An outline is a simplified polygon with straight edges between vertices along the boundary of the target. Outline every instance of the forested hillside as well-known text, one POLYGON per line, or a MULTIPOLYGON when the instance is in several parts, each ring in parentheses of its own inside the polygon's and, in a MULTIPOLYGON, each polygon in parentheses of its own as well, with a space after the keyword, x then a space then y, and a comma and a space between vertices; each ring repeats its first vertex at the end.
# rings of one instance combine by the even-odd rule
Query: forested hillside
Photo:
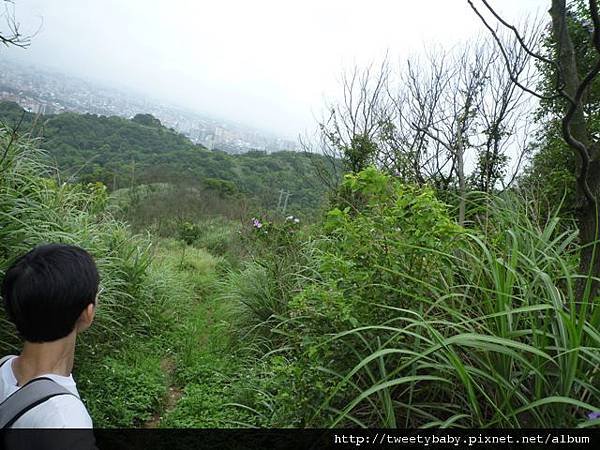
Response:
POLYGON ((309 211, 318 208, 323 201, 325 189, 314 169, 314 164, 322 164, 324 157, 293 152, 280 152, 269 154, 257 151, 234 156, 218 150, 211 151, 200 145, 196 145, 184 136, 162 125, 158 119, 146 114, 140 114, 130 120, 114 116, 110 117, 87 114, 66 113, 46 116, 26 112, 15 103, 1 102, 0 107, 0 120, 12 128, 18 127, 21 133, 29 133, 40 138, 38 145, 49 153, 63 176, 71 181, 93 182, 101 181, 111 190, 142 184, 165 182, 207 187, 228 196, 242 195, 263 208, 272 209, 277 207, 281 189, 290 193, 288 211, 292 212, 309 211))

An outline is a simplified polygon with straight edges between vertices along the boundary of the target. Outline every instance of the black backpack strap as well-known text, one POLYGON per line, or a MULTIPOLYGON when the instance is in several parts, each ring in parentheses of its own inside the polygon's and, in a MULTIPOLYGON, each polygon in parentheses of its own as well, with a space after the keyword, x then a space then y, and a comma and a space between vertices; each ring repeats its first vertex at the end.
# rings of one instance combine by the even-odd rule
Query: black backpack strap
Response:
POLYGON ((5 428, 10 428, 20 417, 33 408, 43 403, 51 398, 61 395, 71 395, 79 399, 76 395, 50 378, 44 377, 32 379, 4 400, 0 405, 0 429, 5 428))

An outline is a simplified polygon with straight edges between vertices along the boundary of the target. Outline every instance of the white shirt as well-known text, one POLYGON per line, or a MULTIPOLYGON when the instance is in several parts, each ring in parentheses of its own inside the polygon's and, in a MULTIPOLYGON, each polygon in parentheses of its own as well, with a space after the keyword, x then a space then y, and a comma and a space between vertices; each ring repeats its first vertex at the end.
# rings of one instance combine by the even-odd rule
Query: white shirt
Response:
MULTIPOLYGON (((85 407, 81 401, 72 375, 67 377, 54 374, 39 375, 51 379, 74 394, 77 398, 70 395, 60 395, 51 398, 23 414, 12 426, 12 428, 93 428, 92 420, 85 407)), ((7 397, 19 389, 17 380, 12 369, 12 363, 16 356, 6 361, 0 368, 0 402, 4 401, 7 397)))

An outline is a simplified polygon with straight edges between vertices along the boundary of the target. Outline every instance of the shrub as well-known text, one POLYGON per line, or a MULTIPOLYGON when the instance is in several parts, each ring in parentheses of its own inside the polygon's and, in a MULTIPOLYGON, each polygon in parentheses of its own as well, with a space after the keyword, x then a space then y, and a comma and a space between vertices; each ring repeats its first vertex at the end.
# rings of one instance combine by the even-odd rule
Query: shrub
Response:
MULTIPOLYGON (((371 168, 346 177, 341 189, 343 202, 330 210, 315 237, 305 240, 305 263, 288 267, 287 295, 270 292, 269 303, 283 305, 263 323, 272 333, 268 340, 260 340, 264 360, 284 358, 287 375, 266 381, 262 388, 272 400, 274 424, 281 418, 301 426, 458 427, 566 427, 594 425, 587 415, 600 408, 600 390, 595 382, 600 356, 600 310, 597 299, 575 297, 577 234, 554 215, 540 225, 528 216, 531 205, 516 196, 489 197, 484 229, 467 231, 453 224, 445 209, 429 189, 403 185, 371 168), (303 406, 291 415, 290 399, 303 406)), ((244 297, 256 307, 265 298, 258 293, 244 297)), ((272 286, 278 281, 270 275, 259 286, 272 286)), ((257 261, 269 268, 271 259, 265 255, 257 261)))
POLYGON ((194 247, 203 248, 207 250, 212 254, 216 256, 229 256, 233 258, 239 256, 242 250, 239 246, 238 237, 238 225, 233 221, 217 217, 215 218, 208 218, 198 222, 199 232, 197 238, 194 242, 194 247))

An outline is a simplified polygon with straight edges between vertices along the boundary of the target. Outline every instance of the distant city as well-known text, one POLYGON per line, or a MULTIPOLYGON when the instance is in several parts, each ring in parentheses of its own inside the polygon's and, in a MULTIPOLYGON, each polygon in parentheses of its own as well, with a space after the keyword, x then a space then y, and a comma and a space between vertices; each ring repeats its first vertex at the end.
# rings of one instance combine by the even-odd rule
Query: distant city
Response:
POLYGON ((81 79, 49 71, 10 60, 0 60, 0 101, 14 101, 29 112, 44 114, 55 114, 67 112, 87 113, 101 115, 114 115, 130 118, 139 113, 149 113, 159 119, 163 124, 185 135, 193 142, 201 144, 211 150, 221 150, 231 153, 242 153, 253 150, 271 152, 283 150, 297 150, 297 145, 295 141, 261 131, 230 121, 219 119, 196 113, 162 102, 127 93, 117 89, 102 87, 81 79))

